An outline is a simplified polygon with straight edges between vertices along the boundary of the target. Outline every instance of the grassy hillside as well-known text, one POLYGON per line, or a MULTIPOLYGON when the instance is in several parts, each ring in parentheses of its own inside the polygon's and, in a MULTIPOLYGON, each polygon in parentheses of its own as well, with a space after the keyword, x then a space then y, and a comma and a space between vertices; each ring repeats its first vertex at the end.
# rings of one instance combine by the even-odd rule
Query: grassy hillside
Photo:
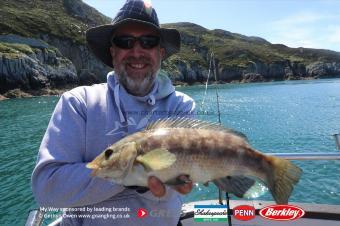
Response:
MULTIPOLYGON (((195 24, 183 22, 181 23, 163 24, 162 27, 175 28, 180 31, 182 44, 180 53, 172 56, 163 63, 163 69, 167 70, 173 80, 181 82, 192 83, 205 81, 209 67, 210 54, 214 53, 216 61, 217 79, 224 82, 240 82, 263 81, 290 79, 316 78, 330 76, 338 76, 340 72, 340 53, 335 51, 303 48, 290 48, 281 44, 273 44, 259 37, 250 37, 220 29, 210 30, 195 24)), ((93 8, 87 5, 80 0, 0 0, 0 35, 13 34, 28 38, 32 38, 43 46, 44 42, 49 44, 48 51, 58 52, 65 58, 70 59, 76 68, 78 79, 83 84, 90 84, 94 82, 103 81, 107 79, 105 75, 110 69, 103 64, 91 54, 85 43, 85 31, 91 27, 110 23, 111 19, 103 15, 93 8)), ((23 54, 30 55, 31 47, 23 45, 16 45, 12 40, 12 45, 5 44, 0 42, 0 53, 7 58, 19 57, 23 54)), ((13 75, 12 71, 7 71, 7 74, 0 74, 0 86, 8 86, 9 77, 13 75), (7 78, 1 80, 1 76, 7 78)), ((5 65, 8 69, 14 69, 5 65)))
POLYGON ((0 14, 1 18, 0 23, 0 28, 1 34, 17 34, 26 37, 31 37, 40 38, 41 35, 48 34, 64 39, 71 39, 80 44, 85 44, 84 32, 91 26, 94 26, 100 24, 109 23, 110 19, 101 14, 95 9, 90 7, 78 0, 1 0, 0 14))
POLYGON ((190 59, 200 61, 201 63, 206 62, 204 54, 214 52, 215 56, 219 59, 220 64, 225 65, 243 67, 251 61, 266 63, 279 62, 288 60, 292 62, 308 64, 317 61, 326 61, 324 62, 340 61, 340 53, 335 51, 303 48, 290 48, 284 45, 278 44, 273 44, 259 37, 250 37, 222 30, 208 30, 198 25, 189 23, 175 23, 173 24, 164 24, 163 27, 170 27, 178 29, 181 33, 184 44, 181 53, 173 58, 190 59), (199 52, 200 49, 204 49, 203 54, 199 52))
MULTIPOLYGON (((182 48, 181 53, 171 59, 172 60, 180 58, 185 61, 194 61, 203 65, 207 65, 206 56, 207 53, 214 52, 222 65, 226 65, 242 67, 250 61, 254 61, 268 63, 288 60, 292 62, 310 63, 317 61, 339 61, 340 53, 332 51, 301 48, 290 48, 283 45, 274 45, 263 39, 258 37, 250 37, 218 29, 214 30, 208 30, 198 25, 187 23, 175 23, 173 24, 164 24, 163 27, 171 27, 176 28, 182 33, 182 48)), ((84 33, 89 27, 101 24, 110 23, 110 18, 106 17, 93 8, 85 4, 80 0, 1 0, 0 17, 1 15, 0 27, 1 34, 17 34, 26 37, 33 37, 38 38, 46 33, 64 39, 69 39, 81 44, 85 43, 84 33)))

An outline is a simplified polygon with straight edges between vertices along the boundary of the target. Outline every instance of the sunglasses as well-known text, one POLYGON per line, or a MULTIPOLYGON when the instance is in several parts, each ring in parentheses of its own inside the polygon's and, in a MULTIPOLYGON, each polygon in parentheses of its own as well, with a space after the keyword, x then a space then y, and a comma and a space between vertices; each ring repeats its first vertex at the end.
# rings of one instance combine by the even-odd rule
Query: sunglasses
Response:
POLYGON ((160 41, 160 37, 151 35, 145 35, 137 37, 125 35, 121 36, 117 36, 113 37, 112 42, 114 45, 122 49, 132 49, 138 40, 142 48, 147 49, 151 49, 159 45, 160 41))

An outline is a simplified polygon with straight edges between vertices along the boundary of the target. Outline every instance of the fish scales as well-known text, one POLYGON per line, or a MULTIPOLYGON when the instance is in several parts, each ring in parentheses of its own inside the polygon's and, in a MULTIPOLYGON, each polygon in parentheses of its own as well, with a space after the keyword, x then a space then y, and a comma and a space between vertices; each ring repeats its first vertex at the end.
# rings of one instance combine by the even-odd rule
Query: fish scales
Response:
MULTIPOLYGON (((193 182, 206 182, 212 179, 216 179, 223 176, 227 172, 231 174, 246 172, 253 170, 257 172, 261 172, 264 166, 263 160, 258 153, 249 150, 247 143, 231 134, 221 131, 212 132, 211 130, 203 129, 171 128, 171 129, 162 128, 147 132, 144 137, 137 141, 137 150, 139 154, 144 154, 148 152, 159 148, 163 148, 177 155, 177 160, 170 168, 151 173, 166 182, 174 177, 184 174, 190 175, 193 182), (253 168, 248 168, 242 167, 245 165, 244 161, 253 168), (203 177, 202 174, 209 175, 203 177)), ((257 175, 263 177, 261 173, 257 175)), ((266 164, 271 163, 268 160, 266 164)))
POLYGON ((234 141, 232 136, 224 132, 214 132, 213 135, 211 130, 201 129, 192 129, 174 128, 172 129, 163 129, 152 131, 147 132, 144 137, 137 141, 140 145, 140 152, 144 153, 161 147, 175 153, 181 153, 185 151, 185 154, 190 155, 200 153, 198 154, 209 155, 209 157, 225 157, 225 155, 236 155, 239 144, 234 141))
POLYGON ((119 141, 108 148, 91 162, 87 164, 88 168, 93 169, 92 175, 101 177, 126 186, 147 186, 147 178, 152 175, 156 176, 165 183, 170 184, 176 183, 176 178, 181 175, 188 175, 193 182, 212 182, 222 190, 233 193, 239 197, 244 197, 248 194, 258 194, 263 193, 263 189, 257 185, 257 179, 266 185, 277 203, 282 204, 287 203, 294 186, 299 180, 303 170, 286 160, 266 155, 253 149, 247 141, 245 135, 218 125, 198 120, 180 118, 173 121, 169 119, 158 121, 148 126, 146 130, 133 134, 119 141))

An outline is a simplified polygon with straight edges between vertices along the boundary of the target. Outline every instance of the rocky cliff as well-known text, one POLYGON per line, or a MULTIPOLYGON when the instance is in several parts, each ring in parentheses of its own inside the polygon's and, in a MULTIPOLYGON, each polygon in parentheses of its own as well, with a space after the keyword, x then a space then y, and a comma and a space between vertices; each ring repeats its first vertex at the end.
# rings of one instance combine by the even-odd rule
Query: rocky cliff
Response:
POLYGON ((47 86, 56 87, 62 87, 68 84, 78 82, 77 73, 73 63, 67 58, 63 57, 59 50, 39 40, 33 39, 26 39, 19 36, 12 35, 0 36, 0 40, 6 38, 7 41, 11 40, 15 43, 6 42, 0 43, 0 83, 6 86, 0 86, 0 94, 12 89, 19 88, 24 90, 39 89, 47 86))
POLYGON ((12 89, 20 89, 30 92, 44 88, 60 89, 66 86, 70 87, 82 84, 88 84, 102 82, 106 80, 105 75, 110 69, 97 60, 90 52, 85 43, 85 32, 88 28, 102 24, 110 23, 111 19, 102 15, 96 10, 85 4, 80 0, 16 0, 12 1, 6 0, 1 0, 0 18, 0 95, 12 89))
POLYGON ((182 48, 181 53, 170 58, 163 66, 173 75, 175 75, 174 79, 191 83, 206 80, 207 72, 209 68, 215 69, 209 66, 212 52, 214 54, 217 79, 224 82, 251 82, 293 79, 322 78, 340 77, 340 53, 335 51, 303 48, 292 48, 279 44, 273 44, 259 37, 250 37, 222 30, 209 30, 195 24, 187 23, 177 23, 175 24, 165 24, 164 27, 172 27, 176 28, 181 32, 182 40, 182 48))
MULTIPOLYGON (((110 23, 110 19, 102 15, 98 11, 78 0, 0 0, 0 95, 14 89, 32 91, 47 88, 60 88, 82 84, 91 84, 105 81, 105 75, 110 69, 95 58, 86 46, 84 35, 88 28, 101 24, 110 23)), ((340 53, 328 50, 323 50, 300 48, 291 48, 278 44, 272 44, 260 37, 250 37, 222 30, 209 30, 197 25, 189 23, 162 24, 162 26, 176 28, 180 31, 182 39, 182 48, 180 53, 169 58, 162 65, 173 81, 181 83, 192 83, 205 81, 208 74, 211 56, 212 52, 215 59, 214 63, 218 81, 223 82, 244 82, 315 78, 335 77, 340 75, 340 53)))

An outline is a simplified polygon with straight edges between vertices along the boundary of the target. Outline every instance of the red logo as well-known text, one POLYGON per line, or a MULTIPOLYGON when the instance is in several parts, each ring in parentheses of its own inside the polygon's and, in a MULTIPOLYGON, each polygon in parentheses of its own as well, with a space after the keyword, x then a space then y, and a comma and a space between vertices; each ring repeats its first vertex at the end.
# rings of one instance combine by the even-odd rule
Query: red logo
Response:
POLYGON ((138 219, 139 218, 143 218, 147 216, 148 214, 147 210, 143 208, 139 208, 137 212, 138 219))
POLYGON ((255 208, 253 206, 245 205, 241 205, 234 208, 233 209, 233 215, 236 219, 244 221, 247 221, 252 219, 255 218, 255 208))
POLYGON ((270 220, 284 221, 295 220, 304 216, 305 212, 304 210, 299 207, 291 205, 273 205, 262 208, 259 213, 262 217, 263 217, 270 220))

